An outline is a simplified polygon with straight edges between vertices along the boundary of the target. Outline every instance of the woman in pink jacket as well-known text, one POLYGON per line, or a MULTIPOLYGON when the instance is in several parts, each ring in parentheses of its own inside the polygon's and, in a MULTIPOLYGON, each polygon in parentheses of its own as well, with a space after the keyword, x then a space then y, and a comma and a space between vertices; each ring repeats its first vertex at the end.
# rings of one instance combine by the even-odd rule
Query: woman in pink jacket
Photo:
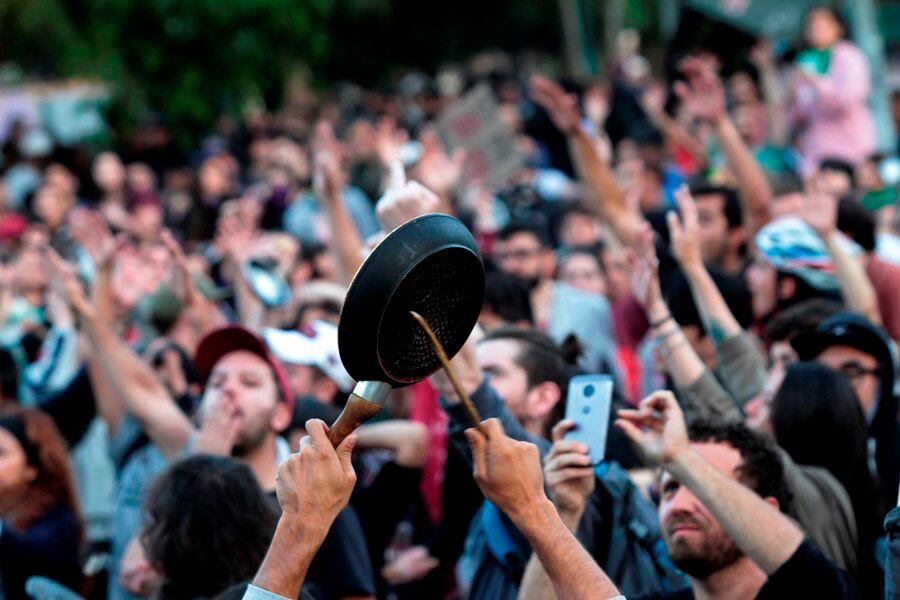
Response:
POLYGON ((875 151, 877 143, 873 118, 867 103, 871 87, 868 61, 858 47, 844 38, 846 28, 834 8, 820 5, 810 10, 806 17, 804 36, 808 48, 798 53, 792 86, 794 130, 796 137, 796 145, 802 158, 801 171, 804 176, 812 175, 822 158, 837 158, 856 166, 875 151))

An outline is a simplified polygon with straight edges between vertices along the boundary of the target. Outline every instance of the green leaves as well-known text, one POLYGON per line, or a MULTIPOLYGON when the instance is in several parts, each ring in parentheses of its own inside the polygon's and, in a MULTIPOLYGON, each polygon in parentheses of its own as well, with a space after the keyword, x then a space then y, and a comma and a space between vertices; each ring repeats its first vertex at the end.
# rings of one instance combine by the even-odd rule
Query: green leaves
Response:
POLYGON ((69 0, 21 0, 0 5, 0 33, 6 56, 23 67, 26 72, 52 77, 94 77, 111 85, 118 127, 126 131, 152 113, 164 114, 183 147, 190 148, 223 110, 237 110, 251 99, 280 97, 285 77, 297 63, 321 60, 327 53, 329 39, 324 26, 333 5, 329 0, 69 0))

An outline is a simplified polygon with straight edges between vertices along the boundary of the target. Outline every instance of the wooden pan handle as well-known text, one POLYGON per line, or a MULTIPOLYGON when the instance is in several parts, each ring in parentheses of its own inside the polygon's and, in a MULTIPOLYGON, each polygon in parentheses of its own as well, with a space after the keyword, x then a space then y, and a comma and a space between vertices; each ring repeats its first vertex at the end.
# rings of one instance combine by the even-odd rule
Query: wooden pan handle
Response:
POLYGON ((358 427, 372 418, 381 410, 382 405, 368 401, 360 397, 355 394, 351 394, 343 410, 331 427, 327 435, 329 440, 336 447, 350 434, 358 428, 358 427))

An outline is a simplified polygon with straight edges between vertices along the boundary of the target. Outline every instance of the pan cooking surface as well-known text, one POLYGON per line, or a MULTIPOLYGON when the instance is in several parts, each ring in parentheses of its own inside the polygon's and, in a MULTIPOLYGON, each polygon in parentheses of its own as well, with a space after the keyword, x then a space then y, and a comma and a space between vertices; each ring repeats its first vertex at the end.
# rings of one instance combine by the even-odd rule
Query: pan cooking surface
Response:
POLYGON ((484 286, 483 270, 479 259, 470 251, 460 248, 449 248, 438 252, 420 263, 402 281, 391 298, 379 328, 377 345, 379 360, 386 373, 397 381, 412 382, 423 379, 438 369, 441 364, 429 345, 427 335, 409 314, 411 310, 420 313, 431 326, 447 353, 451 357, 460 349, 467 338, 481 309, 484 286))

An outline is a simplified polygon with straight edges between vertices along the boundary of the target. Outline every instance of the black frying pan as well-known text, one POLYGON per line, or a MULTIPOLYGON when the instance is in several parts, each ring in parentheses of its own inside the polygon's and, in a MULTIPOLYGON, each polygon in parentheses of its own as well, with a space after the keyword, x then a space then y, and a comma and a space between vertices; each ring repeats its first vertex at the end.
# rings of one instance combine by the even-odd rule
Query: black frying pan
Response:
POLYGON ((446 214, 430 214, 415 219, 395 229, 377 246, 358 270, 345 297, 339 325, 338 338, 341 359, 349 374, 358 382, 343 411, 330 429, 329 438, 335 446, 361 424, 377 414, 391 389, 418 382, 435 372, 442 365, 430 345, 426 334, 410 314, 412 310, 422 315, 431 326, 446 352, 451 357, 459 351, 472 331, 482 307, 484 288, 484 271, 480 253, 470 232, 460 221, 446 214))

